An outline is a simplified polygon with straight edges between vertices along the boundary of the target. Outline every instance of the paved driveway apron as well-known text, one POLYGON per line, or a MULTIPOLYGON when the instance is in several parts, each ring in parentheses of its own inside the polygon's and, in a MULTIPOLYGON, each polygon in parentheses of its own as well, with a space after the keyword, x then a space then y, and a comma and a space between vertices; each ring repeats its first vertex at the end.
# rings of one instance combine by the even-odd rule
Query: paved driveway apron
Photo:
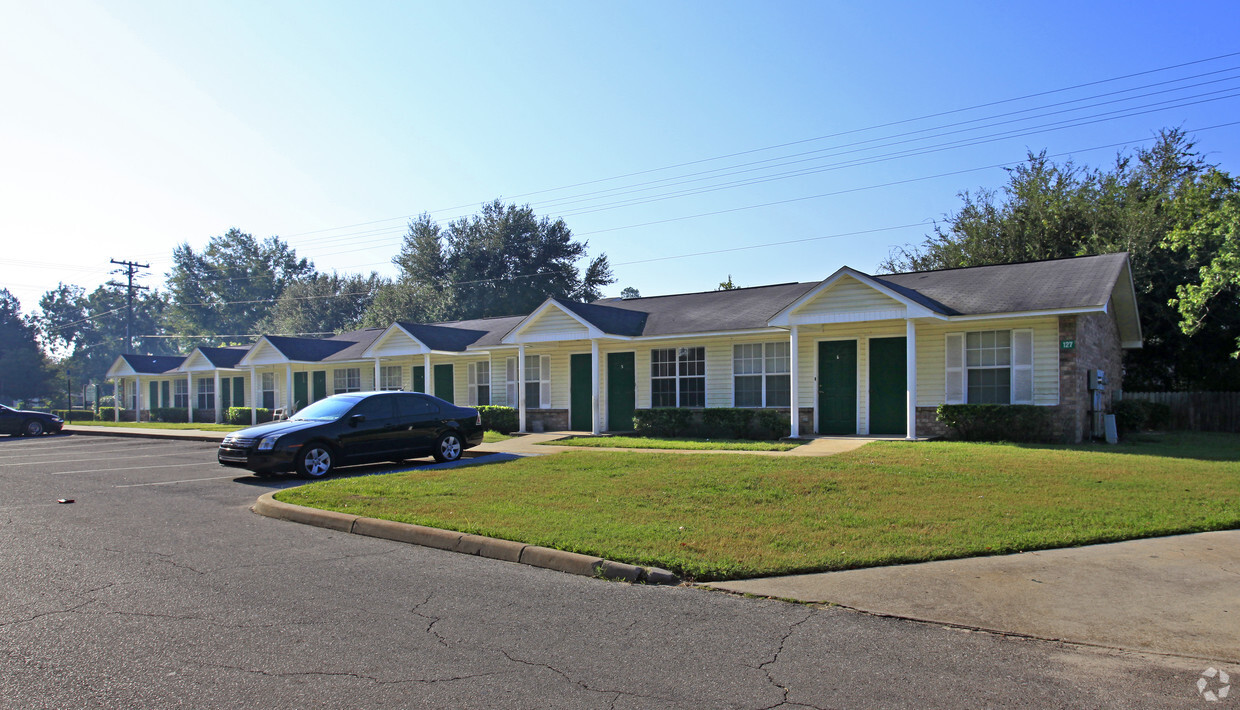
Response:
POLYGON ((1205 661, 1119 652, 957 630, 838 609, 740 597, 701 589, 630 586, 256 517, 248 508, 260 493, 295 482, 239 476, 214 464, 214 446, 206 443, 65 436, 0 441, 0 708, 227 708, 512 707, 517 708, 804 707, 1206 707, 1195 688, 1205 661))

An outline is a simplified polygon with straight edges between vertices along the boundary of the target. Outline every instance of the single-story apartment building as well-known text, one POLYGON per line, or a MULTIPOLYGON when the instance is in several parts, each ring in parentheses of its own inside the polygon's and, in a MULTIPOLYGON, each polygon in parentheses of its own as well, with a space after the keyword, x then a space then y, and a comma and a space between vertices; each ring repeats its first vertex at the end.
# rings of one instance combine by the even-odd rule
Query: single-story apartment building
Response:
POLYGON ((1036 262, 872 276, 844 266, 822 281, 581 303, 550 298, 529 314, 429 324, 404 322, 322 338, 262 336, 252 346, 197 348, 184 357, 122 354, 108 372, 125 407, 140 417, 154 407, 188 407, 195 421, 219 421, 227 406, 257 406, 292 411, 334 393, 370 390, 414 390, 468 405, 507 405, 518 409, 521 430, 630 431, 635 410, 662 407, 767 407, 787 414, 790 436, 814 434, 925 437, 944 433, 934 410, 943 403, 1028 404, 1052 408, 1060 437, 1075 442, 1088 435, 1090 410, 1109 408, 1112 391, 1122 380, 1122 349, 1142 347, 1142 336, 1128 255, 1118 253, 1036 262), (1095 396, 1088 384, 1098 373, 1111 386, 1095 396))

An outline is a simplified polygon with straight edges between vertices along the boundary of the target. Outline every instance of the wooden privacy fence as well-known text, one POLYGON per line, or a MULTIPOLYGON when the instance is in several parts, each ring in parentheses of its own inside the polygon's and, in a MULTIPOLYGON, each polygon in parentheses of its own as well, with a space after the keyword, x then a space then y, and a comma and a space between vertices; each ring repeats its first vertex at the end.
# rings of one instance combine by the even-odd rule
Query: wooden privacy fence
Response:
POLYGON ((1121 395, 1124 399, 1141 400, 1165 404, 1170 407, 1171 417, 1169 428, 1186 430, 1240 432, 1240 392, 1125 392, 1121 395))

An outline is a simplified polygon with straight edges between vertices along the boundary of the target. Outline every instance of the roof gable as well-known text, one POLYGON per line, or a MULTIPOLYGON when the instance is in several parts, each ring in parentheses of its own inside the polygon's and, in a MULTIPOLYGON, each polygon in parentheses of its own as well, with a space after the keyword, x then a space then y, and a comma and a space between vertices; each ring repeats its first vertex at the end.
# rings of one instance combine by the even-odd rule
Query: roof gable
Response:
POLYGON ((135 354, 121 354, 107 372, 106 377, 142 375, 157 375, 176 372, 186 358, 182 356, 158 356, 135 354))
POLYGON ((932 309, 901 291, 892 288, 863 273, 845 266, 840 269, 781 310, 769 320, 769 325, 780 326, 870 321, 932 316, 937 315, 932 309))
POLYGON ((598 338, 605 334, 595 325, 554 298, 549 298, 529 315, 523 319, 501 340, 505 343, 542 342, 598 338))

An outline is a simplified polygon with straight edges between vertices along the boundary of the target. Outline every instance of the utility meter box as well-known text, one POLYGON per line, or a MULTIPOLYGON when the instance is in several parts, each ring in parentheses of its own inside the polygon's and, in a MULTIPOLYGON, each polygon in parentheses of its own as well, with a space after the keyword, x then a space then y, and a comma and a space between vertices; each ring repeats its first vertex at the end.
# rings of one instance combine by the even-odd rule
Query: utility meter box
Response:
POLYGON ((1095 391, 1104 391, 1106 388, 1106 380, 1105 371, 1101 369, 1092 369, 1087 371, 1088 380, 1087 389, 1095 391))

